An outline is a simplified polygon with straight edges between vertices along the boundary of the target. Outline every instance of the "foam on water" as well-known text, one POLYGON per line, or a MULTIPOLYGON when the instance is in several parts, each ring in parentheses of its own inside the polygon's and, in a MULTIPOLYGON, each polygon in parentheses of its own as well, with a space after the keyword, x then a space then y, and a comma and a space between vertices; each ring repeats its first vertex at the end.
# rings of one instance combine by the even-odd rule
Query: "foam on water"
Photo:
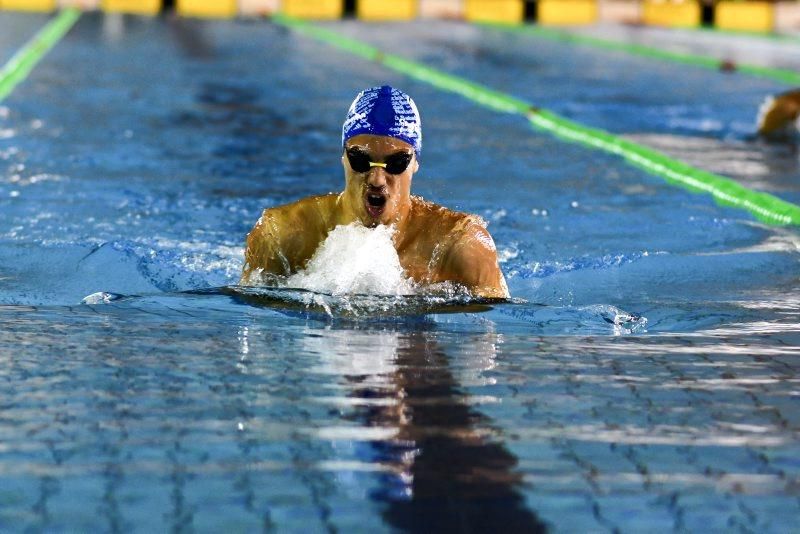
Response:
POLYGON ((369 228, 357 223, 336 227, 319 247, 305 269, 287 278, 285 286, 334 295, 358 294, 381 295, 407 295, 415 293, 415 285, 405 274, 392 241, 394 227, 379 225, 374 228, 369 228))
MULTIPOLYGON (((417 284, 405 275, 392 241, 395 228, 381 225, 371 229, 356 223, 336 227, 316 251, 305 269, 286 278, 265 277, 263 286, 229 288, 225 291, 244 301, 261 306, 316 312, 334 318, 401 318, 412 315, 489 311, 493 305, 475 297, 462 287, 449 283, 427 285, 417 284)), ((577 307, 548 306, 528 303, 523 300, 509 300, 500 312, 505 318, 512 317, 527 327, 557 333, 633 334, 646 332, 647 319, 606 304, 577 307)), ((626 263, 620 257, 600 263, 626 263)), ((574 266, 563 270, 568 271, 584 267, 574 266)), ((104 294, 97 298, 106 303, 104 294)))

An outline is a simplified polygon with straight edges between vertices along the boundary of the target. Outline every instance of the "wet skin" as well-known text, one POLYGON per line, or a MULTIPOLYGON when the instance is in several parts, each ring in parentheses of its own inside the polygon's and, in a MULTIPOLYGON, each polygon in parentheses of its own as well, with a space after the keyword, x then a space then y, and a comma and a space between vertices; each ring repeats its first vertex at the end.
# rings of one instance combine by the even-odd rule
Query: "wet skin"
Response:
POLYGON ((759 119, 758 132, 761 135, 770 135, 784 133, 792 127, 800 115, 800 89, 795 89, 778 95, 762 109, 761 115, 759 119))
POLYGON ((411 194, 411 183, 419 165, 412 147, 404 141, 389 137, 364 134, 348 139, 342 158, 345 180, 345 189, 340 193, 305 198, 290 204, 266 209, 248 236, 241 284, 257 284, 270 274, 285 276, 302 269, 334 227, 358 222, 370 228, 381 224, 395 226, 394 245, 405 273, 419 283, 429 284, 449 281, 464 286, 475 296, 504 298, 509 296, 505 281, 498 264, 496 250, 492 239, 480 217, 450 210, 411 194), (390 174, 384 167, 374 166, 364 173, 353 170, 347 155, 348 151, 368 155, 370 161, 382 163, 393 158, 412 157, 408 167, 398 174, 390 174))

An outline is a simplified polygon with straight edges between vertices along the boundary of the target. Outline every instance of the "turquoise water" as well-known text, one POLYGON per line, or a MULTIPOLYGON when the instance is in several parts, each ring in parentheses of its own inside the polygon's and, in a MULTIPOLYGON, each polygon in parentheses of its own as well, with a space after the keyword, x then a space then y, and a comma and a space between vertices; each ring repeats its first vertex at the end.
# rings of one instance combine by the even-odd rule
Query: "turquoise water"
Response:
MULTIPOLYGON (((748 215, 670 186, 616 158, 535 133, 521 118, 498 114, 263 22, 196 22, 87 15, 0 107, 0 426, 0 530, 388 531, 392 530, 631 531, 677 530, 787 532, 798 517, 798 263, 797 230, 763 226, 748 215), (514 301, 494 303, 319 297, 309 304, 302 292, 236 290, 245 235, 265 207, 341 188, 339 127, 356 91, 382 82, 399 86, 414 96, 423 116, 425 147, 413 190, 428 199, 487 218, 514 301)), ((725 164, 734 178, 797 202, 800 168, 792 145, 768 145, 749 138, 751 122, 764 95, 785 89, 772 82, 542 42, 454 23, 366 26, 347 21, 331 27, 528 100, 588 124, 691 155, 709 168, 725 164)), ((0 56, 9 57, 24 41, 41 17, 2 14, 0 56)))

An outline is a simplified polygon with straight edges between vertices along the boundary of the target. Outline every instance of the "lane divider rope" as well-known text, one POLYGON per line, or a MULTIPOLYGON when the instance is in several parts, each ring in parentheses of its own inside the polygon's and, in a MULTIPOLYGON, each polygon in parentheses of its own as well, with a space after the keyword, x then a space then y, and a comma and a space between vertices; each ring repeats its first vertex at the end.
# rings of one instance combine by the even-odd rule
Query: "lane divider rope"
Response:
POLYGON ((9 60, 0 70, 0 103, 29 75, 29 73, 44 56, 72 27, 79 18, 81 13, 78 9, 70 8, 61 12, 43 27, 19 50, 9 60))
POLYGON ((626 53, 639 56, 720 71, 737 72, 769 79, 792 85, 800 85, 800 73, 786 69, 748 64, 741 64, 700 55, 670 51, 640 44, 628 43, 572 33, 558 30, 527 25, 518 25, 494 23, 480 23, 481 26, 506 32, 522 34, 570 44, 586 45, 590 47, 626 53))
POLYGON ((443 90, 457 94, 494 111, 522 115, 535 127, 561 139, 621 156, 630 163, 689 191, 710 194, 718 203, 746 210, 763 222, 775 225, 800 225, 800 207, 768 193, 751 190, 732 179, 693 167, 659 152, 599 129, 588 127, 569 120, 510 95, 494 90, 475 82, 453 75, 396 55, 385 53, 375 47, 308 22, 283 15, 276 15, 271 18, 275 23, 294 30, 362 58, 376 62, 395 71, 443 90))

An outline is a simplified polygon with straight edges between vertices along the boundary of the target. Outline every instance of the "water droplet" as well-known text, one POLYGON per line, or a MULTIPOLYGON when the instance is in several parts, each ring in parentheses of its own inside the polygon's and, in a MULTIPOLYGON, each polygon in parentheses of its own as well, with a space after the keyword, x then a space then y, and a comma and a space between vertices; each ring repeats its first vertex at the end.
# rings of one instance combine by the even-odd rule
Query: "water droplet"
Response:
POLYGON ((87 296, 82 299, 82 304, 92 305, 97 304, 109 303, 116 300, 123 298, 123 295, 113 293, 103 292, 97 292, 87 296))

